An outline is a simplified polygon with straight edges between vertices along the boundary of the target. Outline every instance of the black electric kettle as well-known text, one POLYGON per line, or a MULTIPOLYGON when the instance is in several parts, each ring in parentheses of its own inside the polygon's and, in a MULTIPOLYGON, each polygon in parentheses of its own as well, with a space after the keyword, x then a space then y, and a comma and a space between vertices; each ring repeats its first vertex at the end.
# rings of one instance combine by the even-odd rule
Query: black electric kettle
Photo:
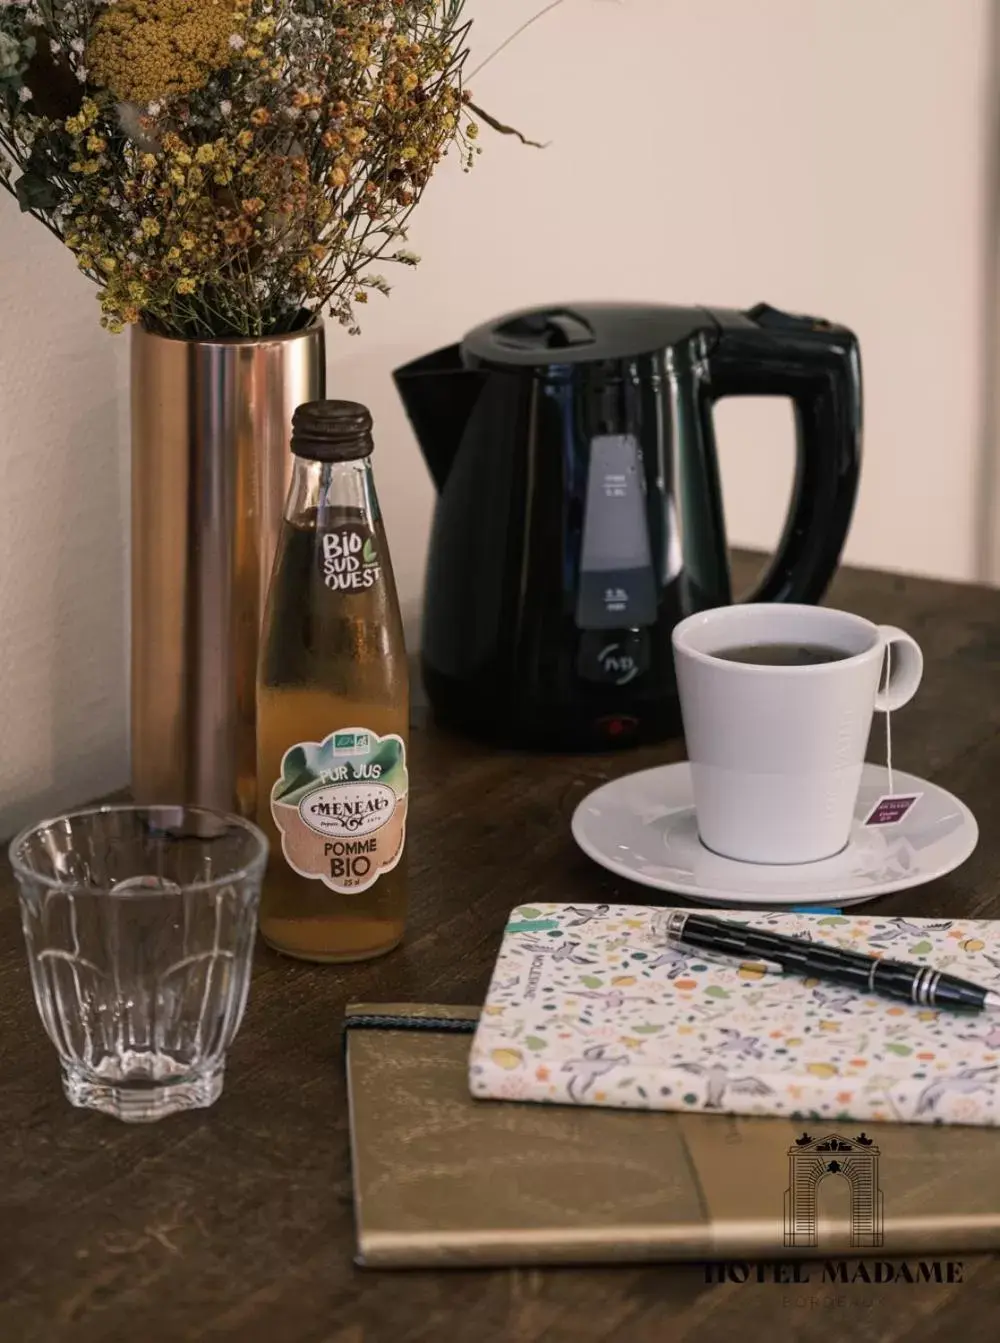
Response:
POLYGON ((787 396, 794 402, 798 434, 797 470, 790 515, 773 562, 752 601, 818 602, 834 573, 852 516, 859 480, 862 415, 860 355, 856 337, 841 326, 759 305, 749 311, 638 305, 576 304, 512 314, 476 328, 460 343, 398 369, 393 377, 438 490, 426 583, 421 655, 424 684, 435 715, 447 726, 506 745, 586 750, 663 739, 680 731, 670 631, 686 614, 733 601, 712 416, 714 402, 729 395, 787 396))

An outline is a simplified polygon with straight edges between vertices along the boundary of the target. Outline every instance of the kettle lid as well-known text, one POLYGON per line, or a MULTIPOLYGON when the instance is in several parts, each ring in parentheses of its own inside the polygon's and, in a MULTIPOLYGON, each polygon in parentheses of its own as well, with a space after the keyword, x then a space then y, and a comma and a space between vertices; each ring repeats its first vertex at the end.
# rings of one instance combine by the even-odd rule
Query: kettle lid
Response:
POLYGON ((677 307, 649 304, 592 302, 523 310, 489 321, 468 333, 461 344, 465 366, 482 364, 511 367, 535 367, 615 360, 652 353, 687 339, 701 331, 715 335, 718 327, 707 309, 699 307, 677 307))

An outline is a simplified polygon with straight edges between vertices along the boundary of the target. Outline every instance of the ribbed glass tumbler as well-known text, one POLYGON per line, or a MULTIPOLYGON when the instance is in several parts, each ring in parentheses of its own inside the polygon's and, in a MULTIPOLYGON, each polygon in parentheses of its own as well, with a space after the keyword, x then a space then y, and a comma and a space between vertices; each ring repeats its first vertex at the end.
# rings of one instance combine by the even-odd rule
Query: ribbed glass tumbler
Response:
POLYGON ((149 1122, 179 1111, 210 1106, 221 1094, 226 1051, 238 1030, 247 1000, 261 883, 267 858, 267 838, 253 825, 236 817, 190 807, 106 807, 64 815, 22 832, 10 845, 10 859, 19 883, 22 919, 34 992, 44 1026, 60 1056, 65 1094, 73 1105, 98 1110, 129 1122, 149 1122))

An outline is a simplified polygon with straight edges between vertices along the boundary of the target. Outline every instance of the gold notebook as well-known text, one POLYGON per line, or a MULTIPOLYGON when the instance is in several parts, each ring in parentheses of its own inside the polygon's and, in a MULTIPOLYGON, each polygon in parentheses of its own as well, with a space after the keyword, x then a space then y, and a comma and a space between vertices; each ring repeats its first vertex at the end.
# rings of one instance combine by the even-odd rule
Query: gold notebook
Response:
POLYGON ((406 1004, 351 1006, 344 1022, 359 1265, 382 1268, 858 1257, 869 1260, 1000 1250, 1000 1134, 990 1129, 878 1123, 807 1126, 784 1119, 527 1104, 473 1099, 468 1088, 468 1055, 479 1009, 406 1004))

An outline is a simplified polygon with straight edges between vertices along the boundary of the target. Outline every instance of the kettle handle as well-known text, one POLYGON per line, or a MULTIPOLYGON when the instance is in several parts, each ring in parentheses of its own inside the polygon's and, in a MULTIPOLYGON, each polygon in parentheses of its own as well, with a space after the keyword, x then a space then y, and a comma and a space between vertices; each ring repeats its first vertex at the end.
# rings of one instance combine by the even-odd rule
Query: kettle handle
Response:
POLYGON ((812 603, 820 601, 836 569, 852 517, 859 484, 862 432, 862 393, 860 353, 856 337, 848 329, 815 319, 788 315, 762 304, 745 313, 715 313, 721 328, 718 341, 708 354, 707 402, 703 403, 706 438, 715 441, 710 412, 715 401, 727 396, 786 396, 794 403, 797 432, 797 463, 790 511, 775 557, 758 587, 746 600, 812 603))

